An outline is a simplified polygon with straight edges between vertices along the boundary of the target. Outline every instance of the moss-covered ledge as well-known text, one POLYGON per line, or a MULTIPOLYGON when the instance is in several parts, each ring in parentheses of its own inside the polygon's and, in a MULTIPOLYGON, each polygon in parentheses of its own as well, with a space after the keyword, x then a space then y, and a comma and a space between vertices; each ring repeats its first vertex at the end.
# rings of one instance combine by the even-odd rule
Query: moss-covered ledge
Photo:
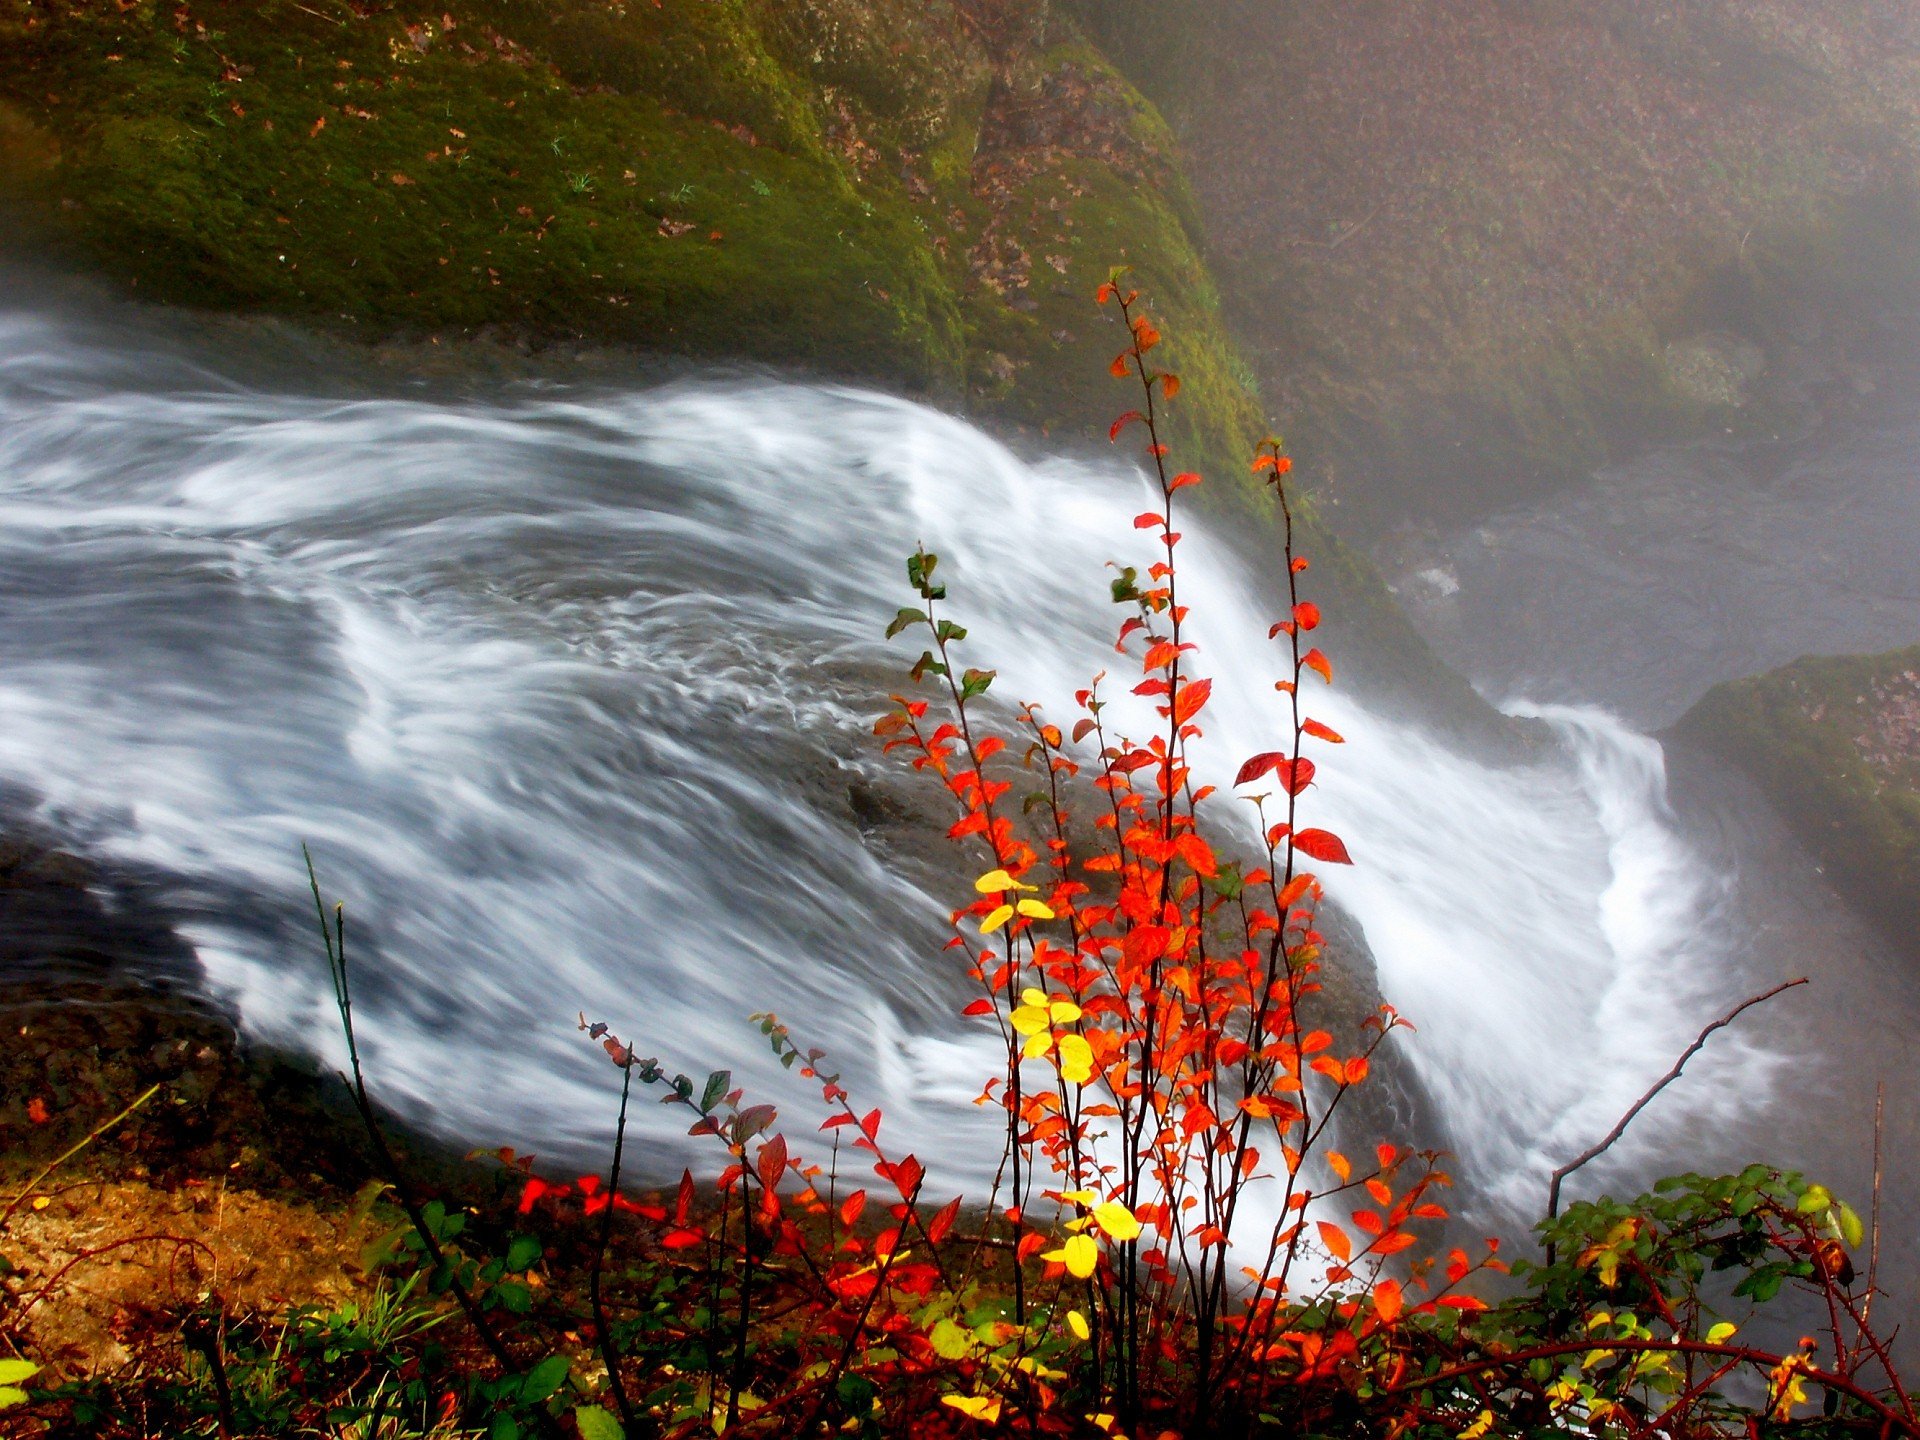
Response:
POLYGON ((1766 792, 1839 889, 1911 947, 1920 931, 1920 652, 1920 647, 1875 656, 1807 658, 1764 676, 1722 684, 1707 694, 1674 728, 1675 736, 1713 751, 1743 768, 1766 792))

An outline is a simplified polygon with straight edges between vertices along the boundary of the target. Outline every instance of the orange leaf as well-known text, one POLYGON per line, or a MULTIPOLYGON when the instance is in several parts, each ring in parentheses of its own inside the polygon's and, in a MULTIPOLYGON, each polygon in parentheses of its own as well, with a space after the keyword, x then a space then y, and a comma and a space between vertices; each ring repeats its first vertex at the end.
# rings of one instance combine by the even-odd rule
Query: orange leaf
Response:
POLYGON ((1334 1256, 1343 1261, 1351 1259, 1353 1251, 1350 1239, 1340 1227, 1329 1222, 1319 1221, 1318 1228, 1322 1241, 1334 1256))
POLYGON ((1201 679, 1184 683, 1173 707, 1173 718, 1177 726, 1184 724, 1203 708, 1211 693, 1211 679, 1201 679))
MULTIPOLYGON (((1110 441, 1115 441, 1128 425, 1137 421, 1143 421, 1145 417, 1139 411, 1130 411, 1117 418, 1110 427, 1109 437, 1110 441)), ((1124 370, 1117 372, 1124 375, 1124 370)))
POLYGON ((1374 1289, 1373 1296, 1376 1314, 1383 1323, 1392 1324, 1403 1311, 1403 1296, 1400 1286, 1396 1281, 1389 1279, 1380 1282, 1374 1289))
POLYGON ((1329 864, 1353 864, 1352 859, 1343 841, 1337 836, 1325 830, 1311 828, 1296 832, 1293 837, 1293 843, 1296 849, 1314 859, 1329 864))
POLYGON ((1295 876, 1280 892, 1278 898, 1279 908, 1283 910, 1293 905, 1304 895, 1314 882, 1314 876, 1304 873, 1295 876))
POLYGON ((1311 601, 1302 601, 1294 606, 1293 615, 1295 622, 1301 631, 1309 631, 1320 625, 1321 615, 1319 607, 1311 601))
POLYGON ((1217 862, 1211 849, 1201 837, 1191 833, 1185 833, 1175 838, 1175 852, 1198 874, 1204 877, 1213 877, 1217 872, 1217 862))
POLYGON ((1201 483, 1202 475, 1192 472, 1184 472, 1174 476, 1168 487, 1170 491, 1201 483))
POLYGON ((1317 648, 1312 648, 1302 659, 1301 664, 1318 672, 1327 683, 1332 683, 1332 672, 1331 661, 1317 648))
POLYGON ((1160 377, 1164 395, 1170 401, 1177 397, 1181 388, 1181 380, 1176 374, 1166 373, 1160 377))
POLYGON ((1130 353, 1123 352, 1115 358, 1110 367, 1110 373, 1116 378, 1125 379, 1129 372, 1131 357, 1130 353))
POLYGON ((1336 744, 1345 743, 1342 735, 1316 720, 1308 719, 1303 724, 1302 728, 1304 733, 1327 742, 1336 744))

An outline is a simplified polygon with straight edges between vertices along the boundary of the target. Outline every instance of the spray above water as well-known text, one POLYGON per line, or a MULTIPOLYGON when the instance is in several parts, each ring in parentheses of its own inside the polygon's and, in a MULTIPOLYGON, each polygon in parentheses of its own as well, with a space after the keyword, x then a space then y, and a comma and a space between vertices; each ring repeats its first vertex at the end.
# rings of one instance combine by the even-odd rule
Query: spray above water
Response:
MULTIPOLYGON (((1111 661, 1106 561, 1132 561, 1142 482, 1119 467, 1024 462, 965 423, 902 401, 843 389, 736 381, 625 391, 502 386, 482 399, 328 398, 311 376, 247 389, 171 350, 96 343, 59 321, 0 316, 0 782, 33 795, 38 816, 101 851, 170 873, 209 983, 262 1039, 325 1051, 335 1044, 298 847, 310 843, 329 894, 345 896, 363 978, 362 1038, 378 1096, 463 1141, 588 1149, 606 1129, 608 1074, 572 1033, 582 1009, 686 1067, 727 1067, 764 1098, 797 1099, 745 1015, 775 1009, 948 1180, 980 1182, 999 1156, 998 1119, 970 1104, 999 1047, 956 1017, 968 986, 941 956, 950 894, 865 834, 848 790, 904 784, 866 732, 907 658, 879 639, 916 542, 941 552, 977 657, 1001 671, 996 692, 1068 713, 1071 688, 1111 661)), ((1541 710, 1561 753, 1527 768, 1492 768, 1334 692, 1315 708, 1350 739, 1307 800, 1359 862, 1325 879, 1372 949, 1382 993, 1420 1028, 1400 1046, 1446 1120, 1462 1173, 1519 1209, 1536 1206, 1547 1170, 1597 1137, 1744 979, 1711 937, 1724 886, 1684 845, 1666 815, 1659 746, 1590 711, 1541 710)), ((1194 534, 1181 587, 1214 689, 1203 763, 1226 772, 1274 739, 1270 606, 1225 555, 1194 534)), ((1730 1043, 1665 1115, 1668 1131, 1748 1114, 1764 1094, 1768 1057, 1730 1043)), ((676 1163, 683 1125, 646 1113, 657 1164, 676 1163)), ((1639 1168, 1664 1142, 1651 1125, 1610 1161, 1639 1168)))

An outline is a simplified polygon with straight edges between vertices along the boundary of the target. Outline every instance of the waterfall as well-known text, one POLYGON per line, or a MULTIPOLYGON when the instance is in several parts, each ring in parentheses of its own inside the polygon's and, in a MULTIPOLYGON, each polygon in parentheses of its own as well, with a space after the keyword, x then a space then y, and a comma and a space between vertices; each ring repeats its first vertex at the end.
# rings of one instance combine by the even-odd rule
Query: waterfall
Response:
MULTIPOLYGON (((970 662, 999 670, 995 694, 1070 716, 1072 691, 1116 657, 1106 562, 1148 563, 1143 478, 1122 463, 1027 462, 963 421, 878 393, 739 377, 636 387, 533 384, 349 394, 318 366, 265 379, 172 341, 20 310, 0 315, 0 786, 30 795, 35 817, 106 855, 165 871, 209 985, 260 1039, 336 1057, 339 1049, 298 846, 310 844, 328 894, 346 899, 371 1084, 383 1101, 461 1141, 590 1154, 610 1129, 611 1067, 573 1028, 581 1011, 677 1066, 728 1069, 760 1099, 805 1100, 745 1016, 774 1009, 945 1179, 978 1183, 998 1158, 995 1117, 970 1103, 996 1062, 993 1033, 957 1016, 968 987, 940 947, 966 871, 945 887, 864 834, 849 786, 898 794, 913 784, 865 732, 914 653, 883 640, 916 541, 939 552, 970 662)), ((1683 841, 1666 812, 1660 746, 1594 711, 1540 709, 1561 747, 1539 763, 1502 769, 1314 681, 1309 708, 1348 736, 1302 803, 1347 840, 1358 864, 1325 879, 1372 949, 1382 993, 1418 1026, 1403 1048, 1484 1195, 1535 1203, 1545 1169, 1596 1139, 1742 981, 1711 923, 1727 881, 1683 841)), ((1181 584, 1215 689, 1202 756, 1222 778, 1277 733, 1270 606, 1251 577, 1190 523, 1181 584)), ((1764 1101, 1773 1061, 1764 1048, 1730 1039, 1616 1158, 1672 1157, 1691 1126, 1735 1124, 1764 1101)), ((647 1107, 639 1123, 660 1168, 698 1153, 671 1111, 647 1107)), ((1220 824, 1247 824, 1236 801, 1219 800, 1220 824)))

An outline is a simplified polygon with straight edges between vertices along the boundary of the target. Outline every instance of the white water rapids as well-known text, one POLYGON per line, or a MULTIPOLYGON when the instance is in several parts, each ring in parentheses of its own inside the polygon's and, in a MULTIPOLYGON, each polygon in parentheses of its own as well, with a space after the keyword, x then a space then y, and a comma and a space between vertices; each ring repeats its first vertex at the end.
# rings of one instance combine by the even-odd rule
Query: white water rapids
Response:
MULTIPOLYGON (((963 421, 875 393, 743 379, 628 389, 497 384, 483 394, 344 396, 319 374, 250 381, 168 345, 17 310, 0 314, 0 790, 17 786, 35 817, 94 850, 178 876, 187 938, 252 1035, 338 1057, 298 845, 311 844, 327 893, 344 897, 366 996, 359 1014, 373 1088, 384 1101, 465 1142, 586 1151, 609 1132, 613 1072, 573 1026, 580 1010, 689 1071, 728 1066, 762 1099, 803 1100, 744 1017, 769 1008, 835 1056, 853 1089, 945 1178, 978 1182, 998 1158, 992 1118, 970 1104, 995 1053, 940 942, 971 862, 934 894, 864 834, 846 800, 849 783, 910 786, 865 730, 914 653, 880 636, 906 592, 901 561, 919 540, 940 553, 971 663, 999 668, 997 698, 1038 700, 1058 719, 1093 670, 1118 669, 1104 563, 1152 559, 1131 521, 1147 492, 1123 465, 1027 464, 963 421)), ((1346 837, 1358 864, 1326 878, 1375 955, 1381 992, 1420 1028, 1402 1042, 1480 1194, 1533 1208, 1547 1168, 1591 1143, 1745 981, 1714 928, 1726 881, 1684 844, 1666 811, 1660 746, 1591 711, 1546 710, 1565 753, 1521 769, 1475 762, 1333 689, 1310 706, 1352 742, 1327 752, 1306 813, 1346 837)), ((1272 604, 1190 524, 1182 583, 1212 676, 1209 753, 1222 773, 1274 739, 1272 604)), ((1760 1111, 1774 1064, 1764 1049, 1726 1037, 1617 1158, 1632 1171, 1685 1154, 1681 1135, 1760 1111)), ((680 1163, 683 1125, 651 1106, 640 1113, 659 1164, 680 1163)))

